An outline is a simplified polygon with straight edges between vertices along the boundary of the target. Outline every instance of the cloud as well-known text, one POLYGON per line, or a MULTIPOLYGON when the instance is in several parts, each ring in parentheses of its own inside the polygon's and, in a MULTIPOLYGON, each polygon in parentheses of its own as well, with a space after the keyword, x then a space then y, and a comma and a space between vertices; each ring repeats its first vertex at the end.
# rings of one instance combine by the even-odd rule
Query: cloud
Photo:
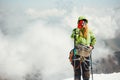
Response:
MULTIPOLYGON (((93 31, 95 34, 97 38, 97 43, 93 52, 93 56, 94 60, 101 59, 102 57, 106 57, 108 54, 112 54, 110 48, 106 45, 105 41, 106 39, 110 39, 115 37, 115 33, 119 28, 119 24, 117 24, 116 19, 118 20, 119 15, 114 15, 117 13, 112 9, 102 9, 86 7, 81 7, 79 8, 75 6, 73 6, 68 13, 66 9, 60 9, 54 8, 50 10, 49 9, 40 11, 36 9, 30 8, 25 11, 23 11, 19 14, 19 17, 14 15, 14 14, 18 15, 18 12, 16 12, 13 14, 8 14, 6 18, 1 18, 0 22, 1 21, 4 21, 5 24, 9 23, 9 25, 3 25, 5 26, 4 31, 5 31, 9 32, 7 33, 8 35, 3 34, 2 29, 1 27, 0 30, 0 54, 0 65, 1 63, 0 70, 0 74, 5 76, 1 76, 3 77, 8 77, 8 79, 15 80, 19 78, 21 80, 28 74, 31 74, 35 70, 39 70, 42 76, 42 80, 59 80, 65 77, 72 76, 73 72, 72 67, 69 62, 68 58, 69 52, 73 47, 73 42, 70 37, 73 28, 76 28, 78 16, 83 15, 87 17, 89 21, 89 26, 93 31), (14 22, 15 22, 19 23, 13 26, 14 22), (53 21, 51 20, 51 16, 54 20, 54 24, 53 21), (45 23, 49 21, 49 24, 45 23), (10 34, 12 32, 15 34, 10 34), (58 22, 56 20, 60 20, 58 22), (25 12, 25 15, 23 15, 24 13, 25 12), (115 18, 112 17, 115 16, 115 18), (8 17, 11 16, 13 17, 8 17)), ((8 13, 10 13, 9 10, 8 13)))
POLYGON ((62 16, 67 12, 64 10, 59 10, 55 8, 41 11, 39 10, 37 10, 30 8, 27 10, 26 9, 26 14, 30 15, 32 18, 46 18, 52 16, 62 16))

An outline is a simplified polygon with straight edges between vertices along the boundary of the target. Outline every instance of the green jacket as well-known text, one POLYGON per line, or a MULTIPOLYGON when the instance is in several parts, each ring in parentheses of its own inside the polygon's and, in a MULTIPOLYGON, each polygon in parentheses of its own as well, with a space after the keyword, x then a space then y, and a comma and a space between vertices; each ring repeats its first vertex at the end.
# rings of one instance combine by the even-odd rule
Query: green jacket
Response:
POLYGON ((87 38, 83 38, 85 37, 82 35, 80 35, 80 31, 82 34, 83 30, 83 29, 76 28, 74 29, 73 29, 71 37, 72 38, 74 39, 74 36, 76 38, 75 45, 81 44, 89 46, 94 46, 96 42, 96 39, 92 31, 90 30, 89 30, 87 38))

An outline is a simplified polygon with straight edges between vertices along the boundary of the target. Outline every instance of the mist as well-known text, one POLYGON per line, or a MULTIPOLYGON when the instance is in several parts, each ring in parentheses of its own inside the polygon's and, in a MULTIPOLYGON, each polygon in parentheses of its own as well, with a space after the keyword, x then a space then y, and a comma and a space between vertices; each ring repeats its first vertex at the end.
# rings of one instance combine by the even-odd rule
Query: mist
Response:
POLYGON ((67 78, 73 75, 73 72, 72 67, 68 59, 69 53, 70 51, 73 47, 73 41, 70 37, 73 28, 76 28, 77 24, 77 20, 79 16, 83 15, 87 17, 89 21, 89 28, 94 32, 97 39, 97 44, 96 42, 95 48, 92 53, 93 55, 93 60, 95 61, 107 56, 108 55, 113 55, 114 50, 113 50, 108 46, 107 46, 105 41, 109 39, 114 39, 116 36, 116 31, 120 29, 119 28, 120 24, 118 22, 120 21, 120 17, 119 15, 120 11, 119 6, 116 11, 116 8, 99 8, 87 7, 83 6, 79 8, 72 4, 70 8, 66 6, 66 8, 57 7, 57 8, 41 10, 33 8, 21 9, 19 11, 16 9, 6 9, 5 7, 5 10, 1 9, 0 12, 0 65, 0 78, 3 80, 40 80, 60 80, 66 78, 67 78))

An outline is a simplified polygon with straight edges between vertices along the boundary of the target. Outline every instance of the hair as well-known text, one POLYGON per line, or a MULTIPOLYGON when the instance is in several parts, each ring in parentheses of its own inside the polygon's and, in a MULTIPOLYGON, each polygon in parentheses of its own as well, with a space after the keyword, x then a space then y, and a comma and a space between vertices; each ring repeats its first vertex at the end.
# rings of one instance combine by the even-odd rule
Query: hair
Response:
POLYGON ((84 36, 87 40, 88 32, 88 25, 86 23, 85 27, 86 26, 84 29, 84 36))
POLYGON ((88 35, 88 25, 86 24, 84 28, 84 30, 82 34, 80 31, 80 35, 87 39, 88 35))

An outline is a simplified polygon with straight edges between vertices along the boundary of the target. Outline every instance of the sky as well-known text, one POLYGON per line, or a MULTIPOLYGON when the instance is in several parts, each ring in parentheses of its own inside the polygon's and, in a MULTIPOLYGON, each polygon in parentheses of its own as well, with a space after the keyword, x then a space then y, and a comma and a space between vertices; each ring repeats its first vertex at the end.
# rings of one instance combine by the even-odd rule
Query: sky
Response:
POLYGON ((6 6, 13 7, 19 7, 28 8, 32 7, 32 8, 47 9, 61 6, 65 6, 76 5, 78 7, 83 5, 93 7, 103 7, 101 8, 108 7, 115 7, 119 6, 120 1, 118 0, 99 0, 101 1, 95 0, 90 0, 92 1, 88 0, 60 0, 62 1, 56 0, 49 0, 51 1, 45 0, 0 0, 0 1, 2 5, 8 7, 6 6))
POLYGON ((120 11, 119 0, 101 0, 100 2, 97 0, 91 0, 93 1, 87 0, 42 0, 0 0, 0 55, 0 78, 2 78, 10 80, 24 80, 28 78, 35 80, 35 78, 39 78, 38 80, 42 77, 42 80, 61 80, 73 76, 73 72, 72 67, 69 62, 68 57, 69 52, 73 47, 73 42, 71 38, 70 37, 72 30, 72 29, 76 27, 77 23, 78 16, 83 15, 87 17, 89 21, 89 25, 91 29, 92 29, 96 36, 97 42, 93 51, 93 61, 96 61, 104 57, 106 58, 108 54, 112 55, 112 52, 114 52, 110 47, 106 45, 106 40, 110 39, 114 39, 116 36, 116 31, 120 30, 119 29, 120 24, 120 15, 119 17, 120 11), (36 74, 40 76, 36 77, 36 74))

